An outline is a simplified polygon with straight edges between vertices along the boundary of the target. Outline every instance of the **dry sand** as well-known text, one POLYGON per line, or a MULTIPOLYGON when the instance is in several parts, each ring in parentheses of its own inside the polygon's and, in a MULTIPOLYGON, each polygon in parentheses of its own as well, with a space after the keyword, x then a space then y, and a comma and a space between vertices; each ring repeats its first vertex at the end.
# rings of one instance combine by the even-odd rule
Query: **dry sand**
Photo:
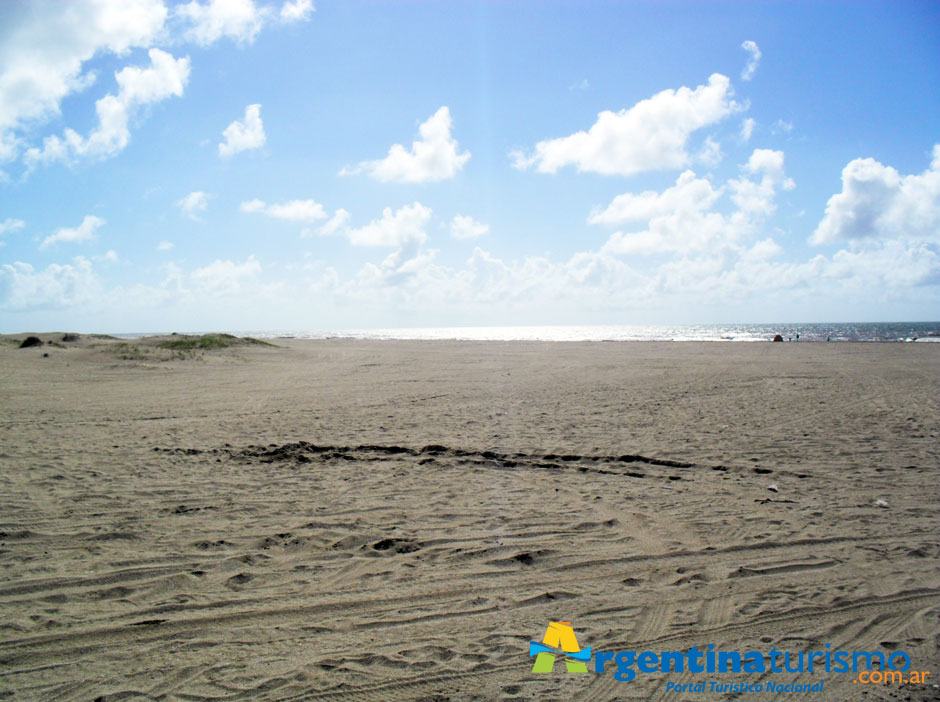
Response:
POLYGON ((937 479, 940 462, 940 344, 512 343, 277 341, 281 348, 249 346, 192 354, 116 351, 85 340, 27 350, 0 343, 0 698, 58 700, 594 700, 735 699, 727 696, 666 693, 667 681, 826 682, 821 695, 743 695, 743 699, 877 700, 937 698, 933 685, 861 686, 851 676, 641 674, 629 684, 596 675, 532 674, 527 642, 540 639, 549 621, 571 621, 581 644, 597 650, 682 650, 711 643, 724 650, 902 649, 940 680, 940 533, 937 479))

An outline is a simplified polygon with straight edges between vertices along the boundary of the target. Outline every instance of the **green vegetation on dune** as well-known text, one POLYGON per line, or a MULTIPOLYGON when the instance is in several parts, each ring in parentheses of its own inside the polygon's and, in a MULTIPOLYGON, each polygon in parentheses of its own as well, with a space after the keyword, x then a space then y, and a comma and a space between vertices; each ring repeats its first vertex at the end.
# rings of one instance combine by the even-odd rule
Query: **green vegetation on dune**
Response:
POLYGON ((108 352, 112 353, 122 360, 169 360, 173 356, 165 357, 154 357, 154 350, 146 346, 139 344, 124 342, 118 342, 113 344, 93 346, 103 346, 108 352))
POLYGON ((10 336, 0 335, 0 347, 50 347, 66 350, 83 348, 74 344, 84 338, 93 341, 85 347, 96 349, 125 361, 165 361, 191 359, 198 360, 215 351, 256 346, 279 348, 276 344, 250 337, 240 337, 225 333, 214 333, 198 335, 173 334, 168 336, 159 336, 124 339, 104 334, 90 334, 82 335, 67 333, 45 341, 34 335, 25 337, 20 335, 10 336))
POLYGON ((156 346, 160 348, 175 350, 197 350, 220 349, 243 345, 260 345, 273 347, 273 344, 250 337, 239 337, 229 334, 206 334, 199 336, 182 336, 175 339, 158 342, 156 346))
POLYGON ((223 349, 258 345, 273 347, 276 345, 250 337, 238 337, 230 334, 218 333, 199 335, 183 335, 173 334, 171 338, 161 337, 141 338, 113 343, 93 344, 115 355, 123 360, 144 360, 165 361, 177 359, 200 358, 204 353, 223 349))

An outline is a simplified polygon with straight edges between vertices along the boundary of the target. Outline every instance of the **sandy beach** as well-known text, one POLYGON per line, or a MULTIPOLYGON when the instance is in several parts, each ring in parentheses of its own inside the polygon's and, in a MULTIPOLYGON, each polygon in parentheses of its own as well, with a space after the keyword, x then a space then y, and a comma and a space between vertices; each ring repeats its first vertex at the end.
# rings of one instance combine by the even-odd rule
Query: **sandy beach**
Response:
POLYGON ((0 351, 0 700, 48 700, 707 700, 717 695, 668 691, 668 682, 826 682, 819 694, 741 694, 742 699, 925 700, 939 697, 935 685, 862 685, 853 674, 640 674, 628 683, 605 674, 532 673, 529 641, 540 641, 549 621, 570 622, 581 646, 600 651, 684 651, 693 646, 742 651, 901 650, 940 683, 940 490, 940 344, 423 342, 277 339, 275 348, 256 344, 182 352, 84 336, 79 341, 22 349, 6 340, 0 351))

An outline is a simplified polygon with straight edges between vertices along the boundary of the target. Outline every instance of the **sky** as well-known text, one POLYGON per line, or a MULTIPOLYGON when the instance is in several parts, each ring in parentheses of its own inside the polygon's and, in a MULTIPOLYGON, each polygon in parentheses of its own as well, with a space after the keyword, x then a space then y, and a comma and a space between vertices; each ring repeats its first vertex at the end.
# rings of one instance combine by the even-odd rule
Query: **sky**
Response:
POLYGON ((0 2, 0 332, 59 330, 130 332, 357 329, 401 327, 938 320, 940 316, 940 6, 935 2, 446 2, 311 0, 77 0, 61 3, 0 2))

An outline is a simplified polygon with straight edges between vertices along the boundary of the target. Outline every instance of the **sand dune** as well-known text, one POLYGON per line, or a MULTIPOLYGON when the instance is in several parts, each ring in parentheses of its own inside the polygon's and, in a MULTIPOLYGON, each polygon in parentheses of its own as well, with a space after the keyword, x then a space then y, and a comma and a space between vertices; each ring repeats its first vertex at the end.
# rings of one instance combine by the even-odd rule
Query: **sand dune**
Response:
MULTIPOLYGON (((485 343, 279 340, 277 349, 252 345, 168 352, 160 347, 116 350, 118 341, 85 339, 28 349, 0 343, 0 698, 55 700, 604 700, 716 699, 714 695, 667 693, 666 682, 696 682, 698 674, 644 674, 626 684, 611 675, 532 674, 527 642, 541 638, 549 621, 571 621, 582 645, 598 650, 680 650, 710 644, 725 650, 900 649, 940 680, 940 515, 937 508, 940 452, 940 346, 927 344, 485 343)), ((705 676, 720 681, 827 681, 815 700, 937 698, 933 685, 861 686, 850 675, 726 675, 705 676)), ((788 699, 766 692, 746 699, 788 699)))

